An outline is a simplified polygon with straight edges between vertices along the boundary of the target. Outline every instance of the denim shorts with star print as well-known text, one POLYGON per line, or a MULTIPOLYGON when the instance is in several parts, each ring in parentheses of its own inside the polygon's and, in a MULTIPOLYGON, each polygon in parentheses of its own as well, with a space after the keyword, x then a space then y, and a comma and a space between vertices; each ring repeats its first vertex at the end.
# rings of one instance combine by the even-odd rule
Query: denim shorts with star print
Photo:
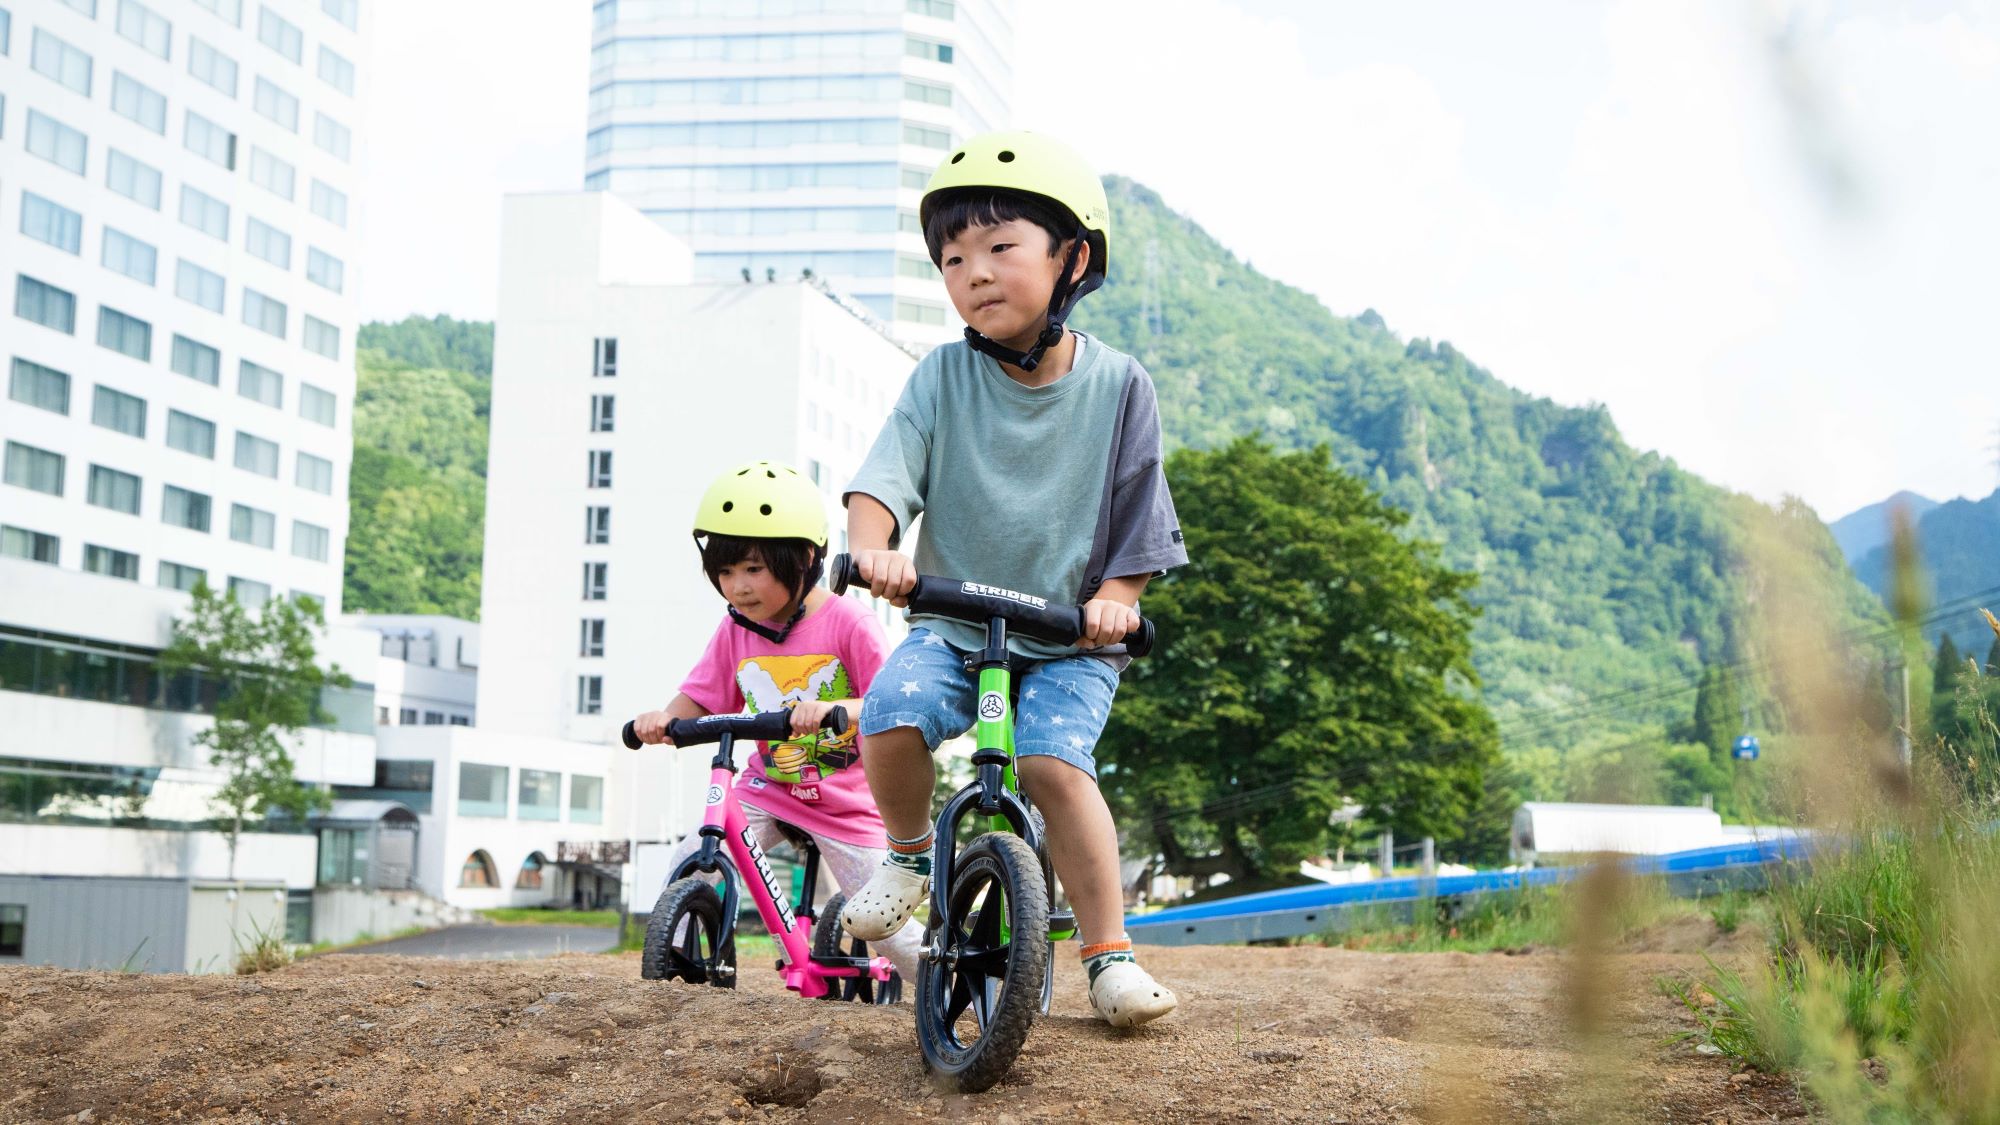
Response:
MULTIPOLYGON (((974 725, 978 672, 965 669, 966 654, 924 628, 914 628, 878 671, 863 703, 860 728, 863 738, 900 727, 917 728, 932 752, 944 741, 968 731, 974 725)), ((1017 680, 1016 757, 1051 756, 1067 762, 1095 778, 1094 747, 1102 731, 1118 685, 1118 675, 1104 660, 1090 656, 1073 656, 1036 664, 1017 680)))

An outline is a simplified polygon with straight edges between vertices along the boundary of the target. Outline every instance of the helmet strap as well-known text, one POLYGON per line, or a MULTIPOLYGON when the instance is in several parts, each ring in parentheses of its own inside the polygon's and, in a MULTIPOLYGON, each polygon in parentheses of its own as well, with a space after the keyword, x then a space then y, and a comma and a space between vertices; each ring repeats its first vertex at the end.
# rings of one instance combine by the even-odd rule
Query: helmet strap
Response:
POLYGON ((1104 277, 1103 273, 1089 272, 1079 282, 1070 282, 1088 233, 1079 229, 1065 260, 1061 274, 1051 295, 1046 324, 1030 349, 1020 352, 979 333, 968 325, 964 332, 968 345, 975 350, 1027 372, 1035 372, 1047 350, 1059 344, 1063 339, 1065 322, 1079 300, 1100 286, 1104 277))
POLYGON ((806 613, 806 599, 801 595, 797 608, 788 621, 779 630, 773 630, 762 624, 749 619, 733 606, 726 607, 729 616, 735 624, 774 644, 782 644, 806 613))

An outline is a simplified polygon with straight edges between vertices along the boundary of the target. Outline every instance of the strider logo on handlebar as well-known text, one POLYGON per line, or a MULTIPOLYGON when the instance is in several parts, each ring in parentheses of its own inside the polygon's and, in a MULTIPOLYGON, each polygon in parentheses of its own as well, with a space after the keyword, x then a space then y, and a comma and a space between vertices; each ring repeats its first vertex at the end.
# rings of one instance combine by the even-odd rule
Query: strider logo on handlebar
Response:
POLYGON ((774 873, 762 849, 754 838, 752 831, 747 825, 738 836, 747 848, 754 866, 779 914, 784 930, 788 933, 795 929, 795 916, 784 892, 780 889, 774 873))
POLYGON ((961 583, 962 593, 1010 601, 1037 609, 1045 609, 1048 604, 1046 599, 1002 588, 994 587, 968 581, 961 583))

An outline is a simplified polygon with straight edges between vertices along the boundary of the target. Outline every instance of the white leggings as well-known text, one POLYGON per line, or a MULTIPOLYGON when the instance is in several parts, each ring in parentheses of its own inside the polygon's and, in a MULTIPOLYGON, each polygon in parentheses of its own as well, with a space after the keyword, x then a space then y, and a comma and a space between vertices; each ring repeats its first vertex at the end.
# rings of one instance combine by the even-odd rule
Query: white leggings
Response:
MULTIPOLYGON (((833 893, 824 876, 830 875, 839 889, 851 895, 860 889, 888 856, 887 848, 872 848, 813 834, 821 861, 815 906, 817 910, 833 893)), ((868 943, 870 953, 887 957, 903 978, 906 998, 915 986, 916 956, 922 940, 922 926, 913 918, 888 939, 868 943)), ((787 840, 777 817, 746 803, 741 806, 753 835, 766 852, 787 840)), ((699 850, 702 838, 698 831, 685 836, 677 846, 669 863, 669 873, 699 850)), ((685 936, 683 930, 673 935, 676 944, 685 936)), ((707 876, 711 882, 720 883, 720 875, 707 876)), ((755 877, 753 872, 742 872, 745 878, 755 877)))

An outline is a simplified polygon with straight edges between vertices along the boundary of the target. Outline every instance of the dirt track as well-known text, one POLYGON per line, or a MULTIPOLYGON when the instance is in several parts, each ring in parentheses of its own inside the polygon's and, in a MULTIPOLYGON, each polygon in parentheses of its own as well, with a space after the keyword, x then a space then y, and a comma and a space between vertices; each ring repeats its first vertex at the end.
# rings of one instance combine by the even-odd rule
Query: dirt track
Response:
POLYGON ((86 1120, 371 1121, 383 1120, 898 1121, 919 1118, 989 1121, 1756 1121, 1799 1117, 1790 1086, 1669 1042, 1687 1018, 1652 986, 1658 974, 1702 967, 1698 955, 1622 953, 1603 965, 1603 1037, 1580 1041, 1571 1033, 1573 962, 1563 953, 1392 955, 1301 947, 1148 950, 1147 964, 1181 994, 1181 1012, 1147 1030, 1120 1033, 1087 1018, 1074 951, 1061 951, 1056 1012, 1038 1022, 1009 1080, 983 1096, 939 1096, 924 1079, 908 1010, 805 1001, 781 992, 774 975, 745 965, 739 992, 640 981, 635 955, 574 955, 541 962, 451 962, 368 956, 324 957, 256 978, 125 975, 0 968, 0 1122, 86 1120))

